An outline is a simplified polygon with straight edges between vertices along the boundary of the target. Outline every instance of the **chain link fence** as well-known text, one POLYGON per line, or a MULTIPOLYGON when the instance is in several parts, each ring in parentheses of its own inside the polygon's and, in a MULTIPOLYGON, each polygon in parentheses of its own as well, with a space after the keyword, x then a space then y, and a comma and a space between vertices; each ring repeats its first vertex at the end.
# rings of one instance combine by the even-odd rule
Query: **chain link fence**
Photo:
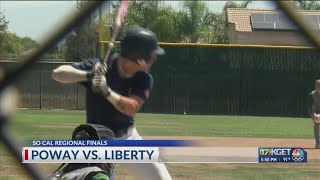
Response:
MULTIPOLYGON (((56 62, 44 61, 40 61, 31 69, 27 71, 23 77, 17 80, 14 84, 18 89, 20 93, 21 102, 20 107, 23 108, 48 109, 84 109, 85 99, 85 89, 81 85, 75 84, 63 84, 56 81, 52 79, 51 74, 53 69, 61 65, 68 64, 71 63, 56 62)), ((16 61, 0 61, 0 66, 9 68, 15 65, 16 61)))

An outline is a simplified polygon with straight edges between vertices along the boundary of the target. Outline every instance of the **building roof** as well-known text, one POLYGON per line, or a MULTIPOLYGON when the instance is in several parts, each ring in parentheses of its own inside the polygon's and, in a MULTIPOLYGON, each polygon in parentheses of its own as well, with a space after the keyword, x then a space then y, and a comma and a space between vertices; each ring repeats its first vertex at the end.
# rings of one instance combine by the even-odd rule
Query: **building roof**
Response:
MULTIPOLYGON (((252 32, 252 27, 250 21, 250 15, 253 13, 261 13, 268 14, 268 13, 272 14, 276 12, 281 12, 278 10, 274 10, 256 9, 236 8, 228 8, 227 10, 227 14, 228 24, 231 23, 235 24, 235 29, 236 31, 245 32, 252 32)), ((301 10, 299 12, 305 15, 320 15, 320 11, 301 10)))

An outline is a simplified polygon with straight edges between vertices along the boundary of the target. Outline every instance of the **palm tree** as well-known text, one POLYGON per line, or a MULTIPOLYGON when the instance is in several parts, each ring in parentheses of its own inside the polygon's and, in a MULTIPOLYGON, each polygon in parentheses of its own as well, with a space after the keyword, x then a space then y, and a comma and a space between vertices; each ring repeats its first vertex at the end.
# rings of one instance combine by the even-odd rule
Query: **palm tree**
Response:
POLYGON ((192 43, 198 42, 201 32, 205 30, 205 26, 204 21, 205 18, 209 12, 209 10, 205 3, 201 1, 197 0, 195 1, 184 1, 183 8, 183 9, 180 13, 180 17, 182 22, 182 26, 180 27, 181 32, 184 36, 184 41, 192 43))
POLYGON ((210 12, 206 4, 202 1, 197 0, 195 1, 184 1, 183 9, 180 13, 181 19, 183 25, 180 28, 181 33, 184 35, 184 41, 193 43, 197 42, 214 43, 228 43, 227 29, 226 26, 226 8, 246 8, 249 4, 253 2, 252 0, 248 0, 241 2, 243 3, 239 3, 232 1, 227 1, 223 9, 223 13, 218 13, 210 12))
POLYGON ((180 28, 175 27, 181 27, 182 22, 180 20, 182 19, 180 14, 173 9, 170 5, 166 5, 163 1, 132 1, 127 14, 124 29, 134 26, 140 26, 149 29, 157 34, 159 41, 166 42, 180 42, 182 38, 181 37, 180 28))
POLYGON ((228 0, 224 6, 223 10, 225 13, 227 9, 230 8, 248 8, 246 7, 254 1, 252 0, 248 0, 241 2, 243 3, 239 3, 232 1, 230 1, 228 0))

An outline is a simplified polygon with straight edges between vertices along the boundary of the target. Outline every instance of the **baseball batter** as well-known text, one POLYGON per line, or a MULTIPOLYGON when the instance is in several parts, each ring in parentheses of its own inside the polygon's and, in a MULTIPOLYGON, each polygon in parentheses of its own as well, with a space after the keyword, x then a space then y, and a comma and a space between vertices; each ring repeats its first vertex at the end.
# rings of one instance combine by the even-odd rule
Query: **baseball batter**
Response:
MULTIPOLYGON (((154 33, 147 29, 138 27, 128 29, 124 34, 120 44, 120 54, 109 58, 107 62, 107 66, 103 64, 101 59, 90 59, 86 61, 75 63, 71 65, 63 65, 53 70, 52 76, 54 80, 63 83, 79 83, 86 88, 86 115, 87 123, 99 124, 111 128, 115 133, 116 139, 133 140, 142 140, 134 125, 134 116, 148 98, 153 86, 153 80, 152 75, 148 72, 152 65, 156 60, 158 55, 162 55, 166 52, 157 45, 157 38, 154 33)), ((130 174, 134 175, 138 180, 170 180, 172 179, 164 164, 157 163, 147 164, 121 164, 121 166, 126 168, 130 174)))
POLYGON ((320 80, 317 80, 315 83, 315 90, 310 93, 308 98, 309 108, 309 112, 312 118, 314 125, 314 135, 316 143, 315 149, 320 149, 320 80))

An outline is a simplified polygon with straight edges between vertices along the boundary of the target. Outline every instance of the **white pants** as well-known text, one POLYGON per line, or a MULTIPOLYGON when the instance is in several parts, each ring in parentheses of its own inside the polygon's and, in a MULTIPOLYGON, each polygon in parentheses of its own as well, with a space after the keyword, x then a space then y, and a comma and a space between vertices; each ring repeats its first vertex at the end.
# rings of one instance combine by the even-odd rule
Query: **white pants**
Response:
MULTIPOLYGON (((124 163, 120 165, 120 166, 126 169, 130 175, 132 175, 135 179, 140 180, 172 180, 172 179, 167 169, 164 164, 160 163, 124 163)), ((142 140, 142 137, 138 134, 137 129, 133 127, 128 129, 128 133, 125 135, 121 137, 117 137, 116 140, 142 140)), ((113 174, 111 180, 115 180, 115 176, 113 174)))

